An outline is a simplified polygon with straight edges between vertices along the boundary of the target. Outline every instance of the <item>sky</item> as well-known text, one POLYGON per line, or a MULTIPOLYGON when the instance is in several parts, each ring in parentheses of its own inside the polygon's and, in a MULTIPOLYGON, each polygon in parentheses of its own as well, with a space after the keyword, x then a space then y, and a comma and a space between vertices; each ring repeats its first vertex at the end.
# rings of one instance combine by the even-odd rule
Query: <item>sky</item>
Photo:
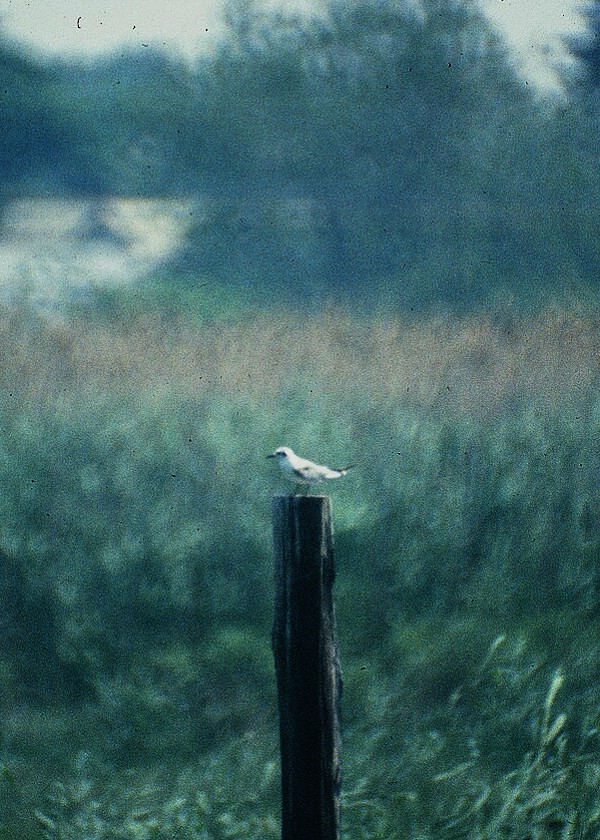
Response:
MULTIPOLYGON (((37 52, 47 55, 90 57, 124 46, 160 45, 189 57, 213 49, 224 31, 223 16, 224 0, 93 0, 0 0, 0 25, 6 34, 37 52)), ((563 89, 562 69, 568 69, 570 61, 563 44, 563 38, 583 33, 585 29, 585 18, 581 10, 586 0, 474 0, 505 39, 513 61, 527 82, 535 86, 542 92, 551 92, 563 89)), ((286 10, 317 14, 325 0, 268 0, 269 4, 286 10)))

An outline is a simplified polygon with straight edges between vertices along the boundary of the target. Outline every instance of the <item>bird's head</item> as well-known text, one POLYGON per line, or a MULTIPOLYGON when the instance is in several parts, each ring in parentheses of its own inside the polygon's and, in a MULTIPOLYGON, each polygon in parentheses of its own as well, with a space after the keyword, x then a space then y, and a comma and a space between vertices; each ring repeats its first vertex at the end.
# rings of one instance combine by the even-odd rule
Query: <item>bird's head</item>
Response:
POLYGON ((272 453, 271 453, 265 457, 270 458, 276 458, 280 460, 283 460, 294 454, 292 449, 287 447, 279 447, 272 453))

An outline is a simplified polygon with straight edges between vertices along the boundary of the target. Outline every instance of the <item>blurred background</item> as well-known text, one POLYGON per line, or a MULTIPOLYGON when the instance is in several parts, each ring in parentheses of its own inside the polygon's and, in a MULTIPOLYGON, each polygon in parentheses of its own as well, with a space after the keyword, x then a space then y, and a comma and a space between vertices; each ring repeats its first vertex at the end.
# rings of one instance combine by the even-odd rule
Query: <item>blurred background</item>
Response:
POLYGON ((270 637, 273 597, 270 498, 286 487, 264 456, 282 444, 322 463, 360 465, 333 488, 337 566, 336 596, 344 683, 343 838, 513 840, 596 839, 600 817, 600 612, 599 391, 600 3, 427 0, 361 0, 295 4, 244 0, 197 3, 6 2, 0 17, 0 595, 0 838, 199 838, 203 839, 279 837, 278 725, 270 637))

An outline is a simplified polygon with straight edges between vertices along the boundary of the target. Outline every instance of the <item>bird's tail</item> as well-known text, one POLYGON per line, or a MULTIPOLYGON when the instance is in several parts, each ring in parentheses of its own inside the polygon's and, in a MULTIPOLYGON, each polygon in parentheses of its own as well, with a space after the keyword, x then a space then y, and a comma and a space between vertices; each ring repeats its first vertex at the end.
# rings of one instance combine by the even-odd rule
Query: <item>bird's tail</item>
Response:
POLYGON ((337 470, 340 474, 340 476, 342 476, 346 475, 349 470, 354 469, 354 468, 359 465, 353 464, 354 465, 345 466, 347 467, 337 470))

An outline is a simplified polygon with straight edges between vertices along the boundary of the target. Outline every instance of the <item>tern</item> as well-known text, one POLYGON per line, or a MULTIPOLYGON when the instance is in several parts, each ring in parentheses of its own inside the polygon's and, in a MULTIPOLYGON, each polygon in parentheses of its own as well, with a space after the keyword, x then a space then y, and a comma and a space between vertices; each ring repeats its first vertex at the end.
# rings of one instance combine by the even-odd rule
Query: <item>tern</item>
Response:
POLYGON ((310 486, 324 481, 343 477, 354 464, 341 469, 333 469, 326 466, 320 465, 296 455, 290 447, 279 447, 266 458, 276 458, 283 473, 287 479, 298 485, 310 486))

